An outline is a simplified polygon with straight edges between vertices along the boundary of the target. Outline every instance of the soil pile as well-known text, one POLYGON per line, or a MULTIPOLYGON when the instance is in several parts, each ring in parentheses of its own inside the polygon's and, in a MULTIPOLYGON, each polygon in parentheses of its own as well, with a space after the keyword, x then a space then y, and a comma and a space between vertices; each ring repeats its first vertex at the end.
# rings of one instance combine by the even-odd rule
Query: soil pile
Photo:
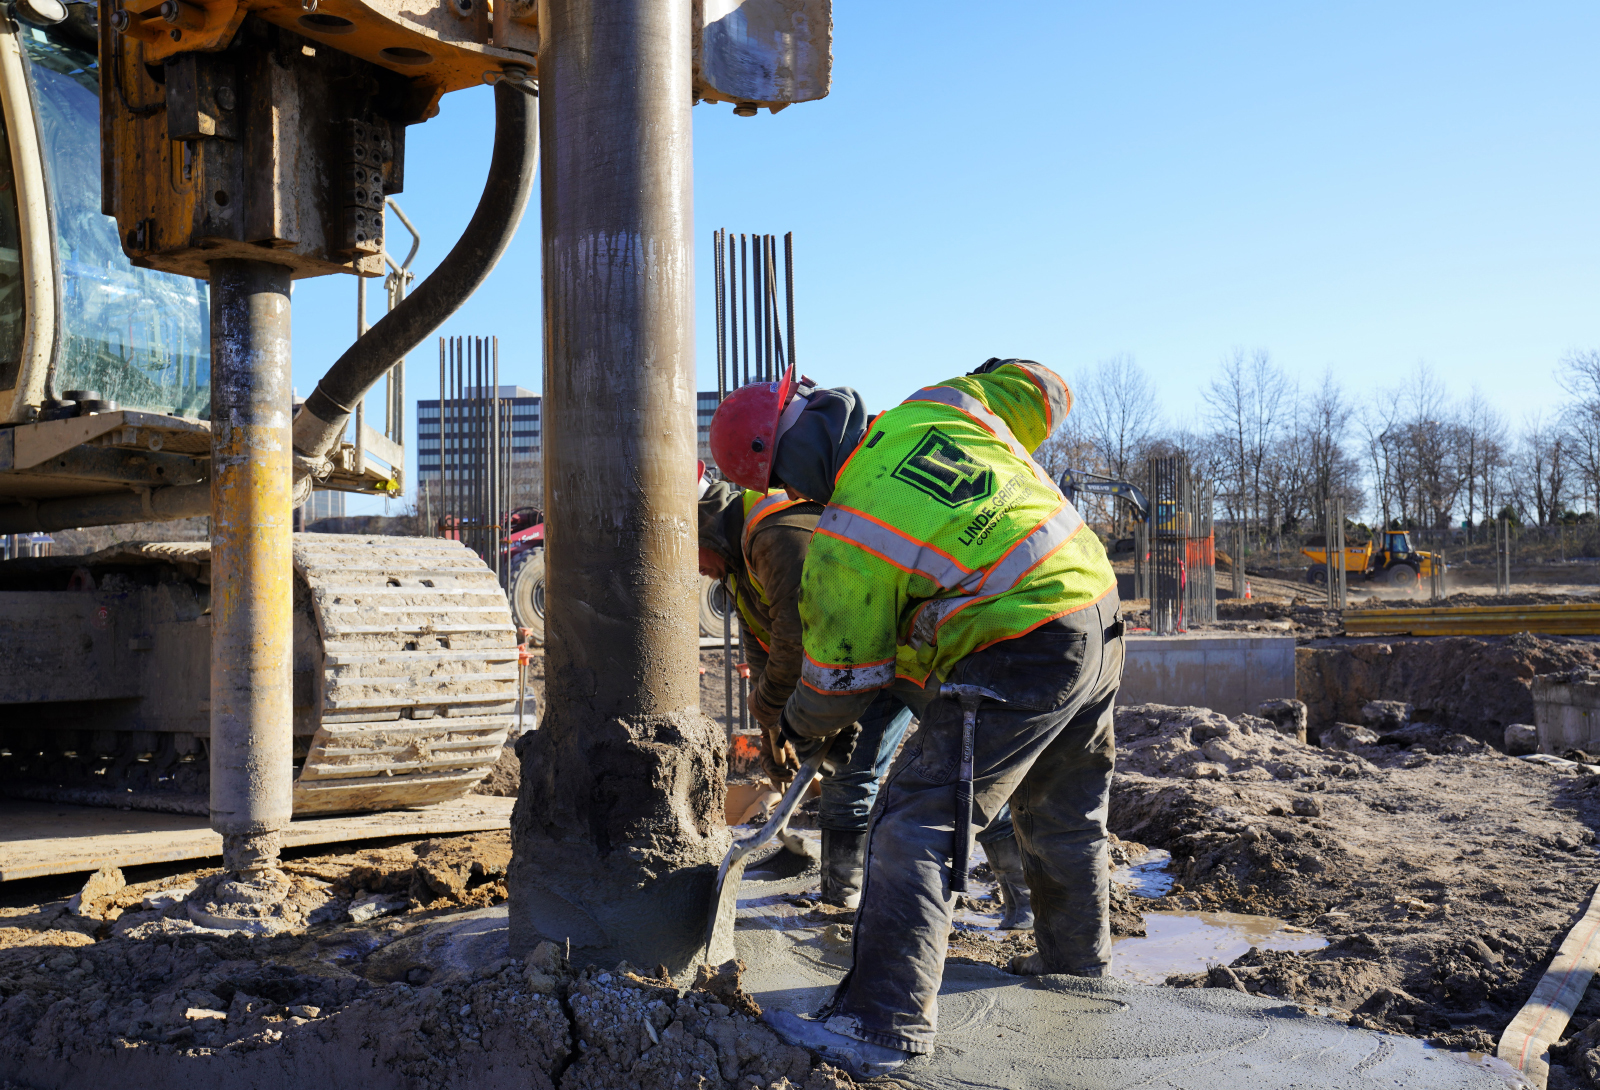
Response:
POLYGON ((1600 668, 1600 639, 1543 637, 1522 633, 1509 636, 1316 640, 1297 649, 1297 695, 1308 704, 1313 735, 1336 721, 1361 723, 1361 707, 1374 700, 1404 701, 1414 706, 1414 718, 1500 746, 1506 725, 1535 722, 1530 683, 1536 674, 1564 672, 1579 668, 1600 668))
MULTIPOLYGON (((302 934, 255 938, 240 935, 124 933, 96 940, 79 927, 51 927, 38 912, 14 914, 0 930, 0 1077, 33 1086, 85 1085, 107 1081, 213 1087, 300 1083, 312 1071, 340 1085, 587 1090, 661 1090, 683 1086, 712 1090, 839 1090, 853 1085, 846 1075, 781 1042, 757 1020, 761 1010, 739 984, 740 963, 702 968, 695 984, 681 994, 662 973, 644 974, 623 963, 610 971, 569 965, 560 947, 545 942, 523 960, 503 956, 464 967, 419 965, 424 914, 357 925, 319 925, 302 934), (382 953, 411 943, 411 957, 386 959, 382 953), (406 979, 390 980, 390 968, 410 964, 406 979)), ((105 925, 68 916, 87 927, 105 925)))
MULTIPOLYGON (((1460 732, 1416 722, 1369 733, 1346 752, 1303 743, 1250 716, 1229 719, 1207 709, 1138 705, 1116 710, 1120 754, 1109 819, 1118 835, 1170 850, 1177 884, 1166 898, 1136 901, 1147 910, 1221 910, 1271 915, 1326 935, 1331 945, 1315 952, 1251 952, 1222 968, 1168 980, 1174 986, 1234 988, 1330 1009, 1358 1024, 1426 1037, 1443 1046, 1487 1050, 1530 994, 1549 958, 1600 880, 1594 830, 1600 823, 1600 778, 1512 759, 1460 732)), ((1586 998, 1575 1028, 1600 1015, 1600 1000, 1586 998)))

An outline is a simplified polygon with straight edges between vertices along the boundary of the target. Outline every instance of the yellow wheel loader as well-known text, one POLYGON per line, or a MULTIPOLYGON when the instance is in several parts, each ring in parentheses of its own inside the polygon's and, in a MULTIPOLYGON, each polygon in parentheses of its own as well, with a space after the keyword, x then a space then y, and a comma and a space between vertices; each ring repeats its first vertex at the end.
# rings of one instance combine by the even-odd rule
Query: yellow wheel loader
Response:
MULTIPOLYGON (((1442 567, 1443 562, 1438 554, 1412 549, 1409 533, 1404 531, 1385 531, 1375 535, 1362 545, 1346 545, 1344 559, 1347 578, 1360 577, 1370 582, 1406 591, 1415 591, 1422 579, 1431 577, 1437 565, 1442 567)), ((1307 582, 1316 585, 1325 585, 1328 578, 1328 550, 1325 542, 1314 542, 1302 548, 1301 553, 1311 561, 1305 576, 1307 582)))

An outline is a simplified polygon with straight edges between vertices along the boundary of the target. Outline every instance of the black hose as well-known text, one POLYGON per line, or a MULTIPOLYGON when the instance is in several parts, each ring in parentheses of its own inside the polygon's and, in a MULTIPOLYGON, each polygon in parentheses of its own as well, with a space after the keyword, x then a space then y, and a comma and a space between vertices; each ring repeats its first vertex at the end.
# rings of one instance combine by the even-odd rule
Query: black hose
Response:
POLYGON ((538 158, 538 122, 537 99, 503 81, 495 86, 496 135, 486 186, 470 222, 451 252, 417 288, 358 339, 330 368, 297 414, 294 429, 295 452, 310 458, 324 458, 342 438, 348 419, 361 399, 394 364, 442 325, 488 277, 514 236, 528 202, 538 158))

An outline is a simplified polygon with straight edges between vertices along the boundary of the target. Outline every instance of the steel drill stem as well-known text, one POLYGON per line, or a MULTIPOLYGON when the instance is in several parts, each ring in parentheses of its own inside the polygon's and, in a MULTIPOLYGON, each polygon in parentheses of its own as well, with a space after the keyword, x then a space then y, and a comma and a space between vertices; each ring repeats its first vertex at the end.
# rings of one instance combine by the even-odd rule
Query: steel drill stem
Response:
POLYGON ((211 263, 211 564, 210 807, 212 828, 223 835, 225 865, 230 871, 276 863, 278 834, 292 813, 292 495, 290 405, 290 269, 269 262, 229 259, 211 263))

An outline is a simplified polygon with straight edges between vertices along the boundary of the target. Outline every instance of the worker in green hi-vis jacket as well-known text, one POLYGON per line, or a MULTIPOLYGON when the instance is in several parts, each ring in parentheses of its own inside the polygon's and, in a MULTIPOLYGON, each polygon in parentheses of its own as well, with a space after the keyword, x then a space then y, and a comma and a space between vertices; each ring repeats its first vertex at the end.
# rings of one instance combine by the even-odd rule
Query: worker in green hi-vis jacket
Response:
POLYGON ((793 378, 745 387, 724 400, 711 424, 711 450, 724 475, 739 485, 826 503, 806 557, 800 599, 804 654, 800 682, 782 710, 781 729, 802 757, 847 729, 885 688, 918 712, 921 723, 888 773, 869 826, 865 884, 854 930, 852 968, 822 1012, 810 1020, 775 1011, 768 1020, 785 1037, 870 1076, 891 1072, 934 1045, 939 990, 954 904, 951 861, 1009 802, 1033 907, 1039 952, 1012 965, 1016 972, 1102 976, 1110 964, 1106 814, 1114 755, 1112 708, 1124 663, 1115 579, 1101 543, 1031 455, 1070 410, 1070 391, 1057 375, 1033 361, 992 359, 970 374, 925 388, 870 421, 854 390, 796 388, 793 378), (972 817, 957 829, 964 727, 961 704, 939 692, 947 684, 990 695, 979 704, 970 753, 972 817))

